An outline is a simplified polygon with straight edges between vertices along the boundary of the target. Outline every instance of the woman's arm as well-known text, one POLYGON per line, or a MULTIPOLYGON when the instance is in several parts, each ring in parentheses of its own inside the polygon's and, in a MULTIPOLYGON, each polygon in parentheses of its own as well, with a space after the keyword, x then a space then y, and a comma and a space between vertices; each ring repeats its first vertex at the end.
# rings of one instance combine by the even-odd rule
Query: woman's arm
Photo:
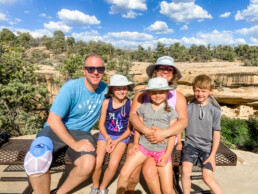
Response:
POLYGON ((187 103, 185 97, 179 92, 177 92, 177 96, 176 111, 178 115, 179 118, 178 119, 174 124, 167 129, 165 130, 160 129, 156 127, 152 127, 152 129, 156 130, 151 133, 146 135, 147 139, 152 143, 156 143, 161 141, 168 137, 173 136, 174 136, 180 133, 187 127, 188 123, 187 107, 187 103))
POLYGON ((142 104, 143 102, 144 93, 142 92, 138 92, 135 96, 133 100, 132 106, 131 107, 129 119, 135 129, 136 129, 140 132, 146 135, 146 134, 151 132, 151 130, 145 125, 144 124, 140 119, 136 111, 142 104))

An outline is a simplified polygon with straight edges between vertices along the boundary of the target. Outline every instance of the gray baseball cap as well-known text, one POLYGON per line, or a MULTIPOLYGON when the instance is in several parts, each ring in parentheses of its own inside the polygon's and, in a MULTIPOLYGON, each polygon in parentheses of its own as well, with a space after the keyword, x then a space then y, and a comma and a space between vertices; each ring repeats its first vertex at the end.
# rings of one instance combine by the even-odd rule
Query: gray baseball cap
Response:
POLYGON ((169 86, 167 80, 165 78, 157 77, 155 78, 151 78, 148 82, 147 88, 141 90, 139 91, 143 91, 158 90, 156 91, 161 90, 173 90, 177 88, 174 86, 169 86))
POLYGON ((161 65, 163 65, 172 66, 175 70, 177 72, 178 78, 179 80, 182 76, 182 75, 179 69, 175 66, 174 59, 172 57, 168 56, 162 56, 164 57, 159 57, 156 62, 155 64, 152 64, 147 67, 146 70, 147 75, 151 78, 152 75, 154 71, 156 66, 161 65))

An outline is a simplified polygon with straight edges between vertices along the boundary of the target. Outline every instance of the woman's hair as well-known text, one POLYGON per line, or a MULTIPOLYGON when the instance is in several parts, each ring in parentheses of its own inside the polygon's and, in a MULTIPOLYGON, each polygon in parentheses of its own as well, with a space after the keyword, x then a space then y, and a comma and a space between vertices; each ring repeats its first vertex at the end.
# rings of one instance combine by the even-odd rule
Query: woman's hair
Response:
MULTIPOLYGON (((172 79, 167 83, 171 86, 172 85, 176 85, 176 84, 178 80, 178 75, 177 70, 176 72, 174 66, 173 69, 174 67, 173 75, 172 79)), ((157 77, 157 69, 159 65, 157 65, 154 70, 152 74, 151 78, 153 78, 157 77)))
POLYGON ((193 90, 196 87, 203 89, 213 90, 215 85, 213 79, 207 75, 203 74, 201 75, 199 75, 196 77, 195 78, 192 85, 193 85, 193 90))

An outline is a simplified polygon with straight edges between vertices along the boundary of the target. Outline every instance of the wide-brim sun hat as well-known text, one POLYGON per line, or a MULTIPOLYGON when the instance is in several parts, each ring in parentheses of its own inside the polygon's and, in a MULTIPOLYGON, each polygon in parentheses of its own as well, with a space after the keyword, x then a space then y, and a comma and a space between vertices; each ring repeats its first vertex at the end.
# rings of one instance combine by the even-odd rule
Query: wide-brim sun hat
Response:
POLYGON ((155 78, 151 78, 148 82, 147 88, 140 90, 141 91, 149 91, 153 90, 157 91, 162 90, 173 90, 177 88, 174 86, 169 86, 167 80, 165 78, 157 77, 155 78))
POLYGON ((125 76, 118 74, 113 75, 110 79, 110 84, 108 85, 108 89, 109 89, 114 86, 128 86, 128 90, 133 91, 133 90, 135 86, 135 84, 133 82, 129 81, 128 80, 125 76))
POLYGON ((174 59, 172 57, 168 56, 162 56, 164 57, 159 57, 156 62, 157 63, 149 65, 146 69, 146 72, 149 78, 151 78, 154 71, 157 66, 161 65, 172 66, 176 72, 178 76, 178 80, 179 79, 183 76, 182 75, 179 69, 175 66, 174 59))

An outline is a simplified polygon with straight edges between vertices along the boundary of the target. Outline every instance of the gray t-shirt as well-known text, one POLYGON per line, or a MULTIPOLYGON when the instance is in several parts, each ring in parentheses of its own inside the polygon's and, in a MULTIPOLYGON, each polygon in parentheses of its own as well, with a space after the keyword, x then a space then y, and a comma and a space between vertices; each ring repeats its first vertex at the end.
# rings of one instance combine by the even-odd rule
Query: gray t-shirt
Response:
POLYGON ((200 119, 200 115, 201 107, 196 104, 196 103, 193 102, 187 105, 188 121, 188 126, 186 129, 186 138, 185 145, 190 144, 196 148, 203 151, 208 152, 212 151, 211 150, 213 138, 213 131, 216 130, 221 130, 220 122, 221 116, 221 110, 210 103, 202 107, 204 115, 202 119, 200 119))
MULTIPOLYGON (((169 127, 170 121, 177 118, 178 117, 177 113, 173 107, 170 107, 172 111, 168 112, 164 111, 164 106, 157 110, 152 109, 152 103, 148 102, 143 104, 137 109, 137 112, 143 119, 144 124, 148 127, 156 126, 162 129, 166 129, 169 127)), ((158 152, 166 148, 167 142, 168 141, 166 138, 165 142, 157 144, 153 144, 148 141, 145 136, 146 135, 141 135, 140 137, 139 144, 143 146, 146 150, 157 152, 158 152)))

